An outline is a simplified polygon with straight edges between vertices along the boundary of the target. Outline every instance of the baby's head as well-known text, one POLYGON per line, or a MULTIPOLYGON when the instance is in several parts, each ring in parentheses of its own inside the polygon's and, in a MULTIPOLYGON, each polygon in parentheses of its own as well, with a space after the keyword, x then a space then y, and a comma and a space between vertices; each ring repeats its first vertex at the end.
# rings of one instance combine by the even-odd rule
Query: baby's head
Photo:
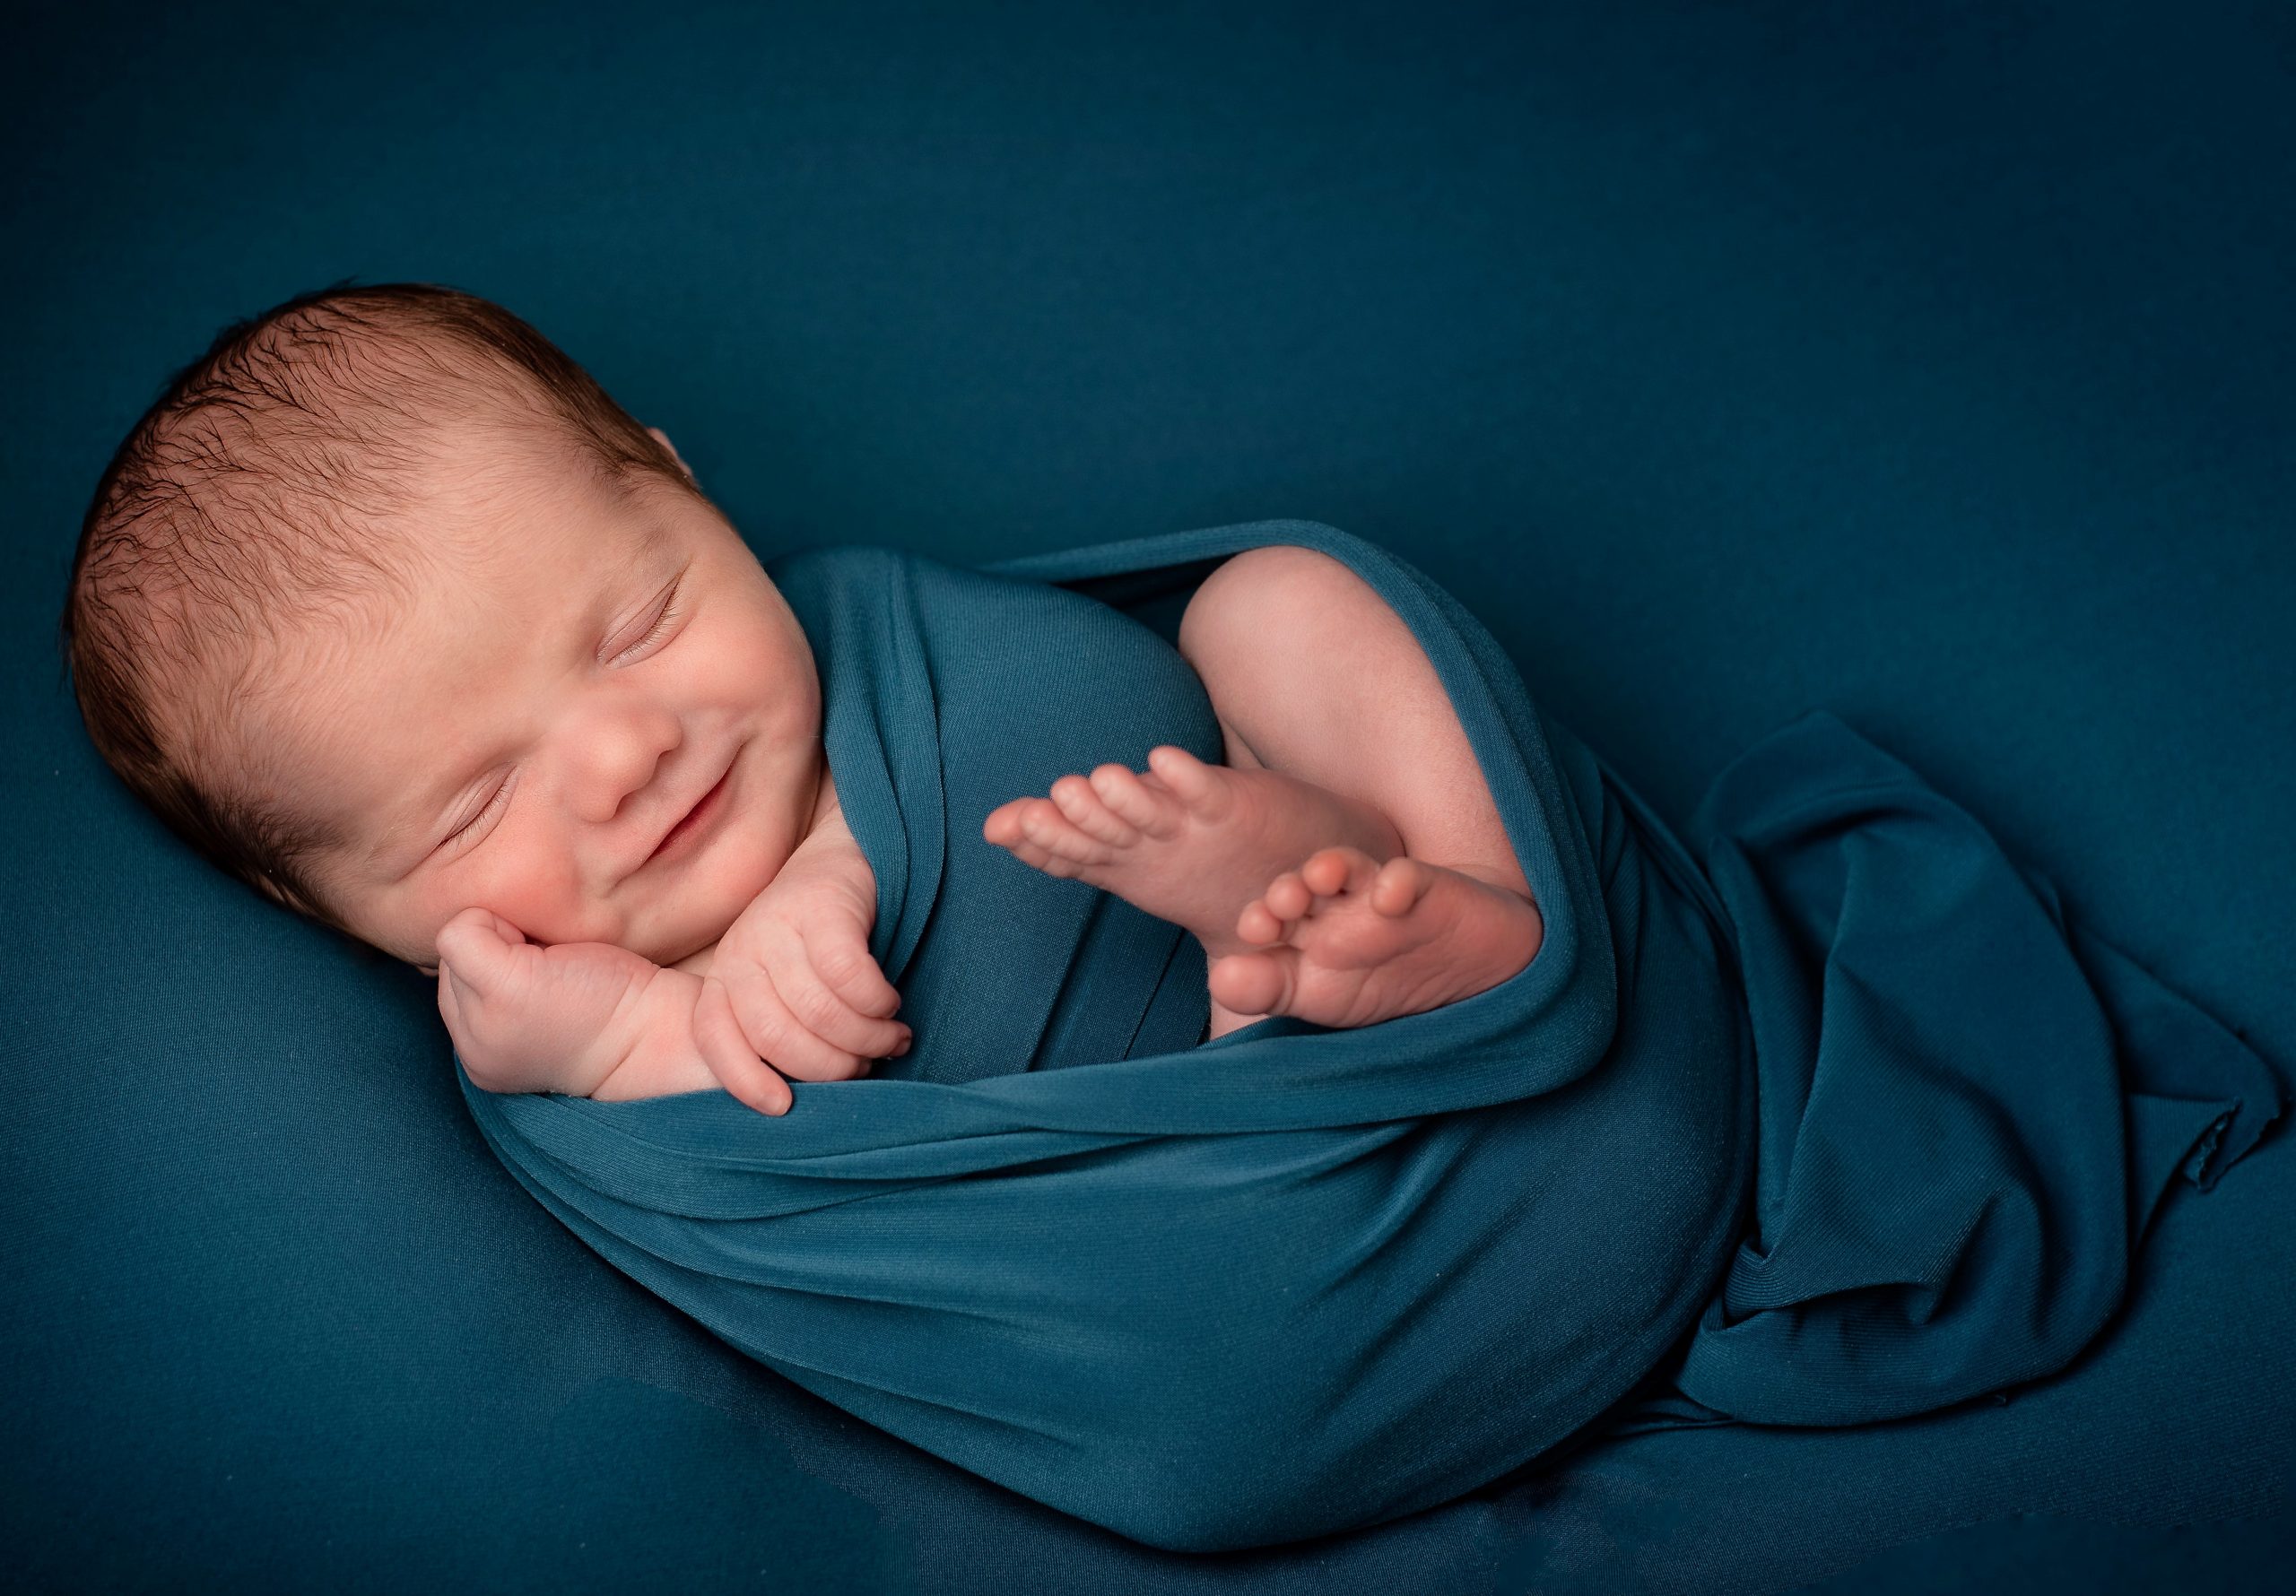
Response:
POLYGON ((104 472, 83 525, 62 624, 76 694, 93 743, 126 784, 194 848, 266 897, 416 965, 435 960, 435 932, 465 906, 492 908, 544 943, 603 940, 669 964, 711 944, 778 870, 811 823, 822 781, 819 683, 802 629, 736 531, 701 493, 663 435, 639 425, 547 339, 497 305, 440 287, 396 283, 306 294, 230 329, 165 387, 104 472), (696 824, 671 828, 712 793, 696 824))

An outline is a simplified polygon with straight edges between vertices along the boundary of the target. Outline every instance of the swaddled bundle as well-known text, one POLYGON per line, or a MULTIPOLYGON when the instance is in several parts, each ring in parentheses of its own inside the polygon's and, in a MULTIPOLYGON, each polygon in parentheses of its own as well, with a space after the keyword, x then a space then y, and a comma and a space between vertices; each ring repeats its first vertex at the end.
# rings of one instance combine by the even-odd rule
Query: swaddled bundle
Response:
POLYGON ((1928 1410, 2063 1367, 2114 1311, 2144 1223, 2179 1169, 2205 1188, 2250 1146, 2281 1106, 2276 1080, 2241 1042, 2114 950, 2066 924, 2048 884, 2012 866, 1977 824, 1828 715, 1805 716, 1722 775, 1692 825, 1706 870, 1589 751, 1544 716, 1485 629, 1404 561, 1327 526, 1273 521, 1089 548, 973 573, 885 550, 815 551, 769 567, 816 651, 829 766, 879 893, 872 951, 900 992, 915 1048, 865 1080, 798 1085, 789 1115, 763 1117, 720 1092, 622 1103, 465 1092, 491 1146, 533 1193, 609 1261, 743 1350, 853 1414, 1011 1488, 1156 1546, 1205 1550, 1274 1543, 1378 1522, 1459 1496, 1556 1445, 1678 1351, 1674 1399, 1642 1421, 1849 1424, 1928 1410), (1168 741, 1214 759, 1221 742, 1201 686, 1176 653, 1111 603, 1148 610, 1239 550, 1276 542, 1316 548, 1352 567, 1408 624, 1453 700, 1545 924, 1539 953, 1518 975, 1465 1002, 1351 1031, 1269 1019, 1205 1045, 1204 952, 1188 936, 1092 888, 1035 872, 980 838, 981 817, 1007 795, 1168 741))

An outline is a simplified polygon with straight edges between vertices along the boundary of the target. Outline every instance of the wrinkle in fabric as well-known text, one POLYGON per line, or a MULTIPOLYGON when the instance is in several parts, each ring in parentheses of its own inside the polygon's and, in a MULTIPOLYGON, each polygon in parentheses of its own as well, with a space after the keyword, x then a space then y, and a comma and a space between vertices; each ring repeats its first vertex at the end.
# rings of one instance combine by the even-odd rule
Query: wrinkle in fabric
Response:
POLYGON ((892 549, 813 550, 769 566, 816 651, 829 763, 880 894, 872 950, 900 991, 916 1045, 862 1081, 797 1084, 788 1115, 758 1116, 722 1092, 627 1103, 464 1092, 489 1145, 533 1194, 617 1269, 823 1400, 1011 1489, 1155 1546, 1208 1551, 1292 1540, 1381 1522, 1454 1498, 1558 1446, 1664 1365, 1674 1388, 1639 1423, 1858 1424, 1945 1405, 2065 1366, 2112 1314, 2147 1220, 2176 1180, 2213 1185, 2281 1110, 2279 1081, 2238 1037, 2065 914, 2049 885, 2005 859, 1981 827, 1829 713, 1805 715, 1725 769, 1681 836, 1535 702, 1503 651, 1458 601, 1392 553, 1321 524, 1279 520, 1109 543, 970 571, 892 549), (1144 622, 1231 553, 1280 542, 1318 550, 1354 569, 1409 625, 1453 702, 1546 924, 1539 954, 1514 978, 1459 1004, 1347 1032, 1271 1019, 1205 1043, 1204 951, 1189 936, 1082 883, 1037 873, 978 837, 996 803, 1167 741, 1217 759, 1218 723, 1187 664, 1144 622))

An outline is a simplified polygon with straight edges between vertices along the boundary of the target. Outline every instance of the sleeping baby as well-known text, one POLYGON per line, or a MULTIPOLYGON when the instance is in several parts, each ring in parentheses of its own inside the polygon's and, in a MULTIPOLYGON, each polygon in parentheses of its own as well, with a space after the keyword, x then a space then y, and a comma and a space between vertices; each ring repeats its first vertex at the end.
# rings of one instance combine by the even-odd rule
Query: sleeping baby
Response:
MULTIPOLYGON (((64 620, 77 696, 92 741, 133 791, 203 854, 272 899, 436 975, 439 1010, 471 1081, 485 1089, 625 1099, 720 1089, 767 1115, 791 1106, 790 1080, 847 1080, 910 1048, 898 992, 870 955, 877 884, 841 809, 826 752, 815 653, 789 603, 659 430, 639 425, 534 328, 490 302, 437 286, 402 283, 309 293, 225 331, 140 420, 104 474, 83 528, 64 620)), ((979 816, 979 836, 1037 870, 1097 887, 1195 936, 1208 958, 1209 1039, 1269 1014, 1352 1028, 1465 999, 1523 970, 1541 946, 1543 924, 1475 758, 1436 672, 1401 619, 1347 567, 1313 550, 1270 545, 1231 558, 1195 590, 1177 638, 1218 719, 1222 763, 1169 743, 1067 776, 979 816)))

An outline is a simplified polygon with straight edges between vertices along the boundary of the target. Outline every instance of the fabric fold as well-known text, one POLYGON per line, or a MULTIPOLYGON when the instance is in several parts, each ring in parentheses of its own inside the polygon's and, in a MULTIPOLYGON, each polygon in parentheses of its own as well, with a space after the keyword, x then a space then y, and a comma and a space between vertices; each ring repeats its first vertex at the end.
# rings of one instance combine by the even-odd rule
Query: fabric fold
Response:
POLYGON ((789 1115, 759 1116, 720 1092, 627 1104, 464 1092, 489 1143, 526 1189, 613 1264, 749 1354, 855 1415, 1014 1490, 1155 1546, 1213 1550, 1300 1539, 1395 1518, 1474 1489, 1578 1433, 1674 1355, 1684 1394, 1723 1417, 1765 1423, 1857 1423, 1954 1401, 2064 1366, 2113 1311, 2146 1221, 2179 1171, 2213 1184, 2280 1109, 2279 1083, 2245 1045, 2125 956, 2065 921, 2054 895, 1903 767, 1822 712, 1768 738, 1718 779, 1684 841, 1534 700, 1501 649, 1457 600, 1390 553, 1320 524, 1279 520, 1106 544, 969 571, 891 550, 817 550, 769 565, 816 649, 831 768, 880 890, 874 950, 901 992, 914 1050, 860 1082, 797 1083, 789 1115), (1226 555, 1275 542, 1321 550, 1361 575, 1413 629, 1461 717, 1547 927, 1540 954, 1514 978, 1460 1004, 1349 1032, 1269 1019, 1204 1045, 1204 958, 1193 939, 1089 888, 1036 873, 978 837, 990 807, 1166 741, 1216 759, 1220 740, 1200 683, 1152 629, 1226 555))
POLYGON ((2119 1306, 2135 1245, 2180 1167, 2204 1189, 2253 1144, 2283 1105, 2279 1081, 2250 1049, 2105 940, 2068 924, 2054 885, 2011 862, 1976 820, 1831 715, 1817 710, 1772 735, 1722 772, 1688 828, 1723 900, 1743 965, 1757 1058, 1760 1133, 1753 1222, 1675 1377, 1681 1392, 1712 1410, 1759 1423, 1839 1426, 1920 1412, 2061 1369, 2119 1306))

